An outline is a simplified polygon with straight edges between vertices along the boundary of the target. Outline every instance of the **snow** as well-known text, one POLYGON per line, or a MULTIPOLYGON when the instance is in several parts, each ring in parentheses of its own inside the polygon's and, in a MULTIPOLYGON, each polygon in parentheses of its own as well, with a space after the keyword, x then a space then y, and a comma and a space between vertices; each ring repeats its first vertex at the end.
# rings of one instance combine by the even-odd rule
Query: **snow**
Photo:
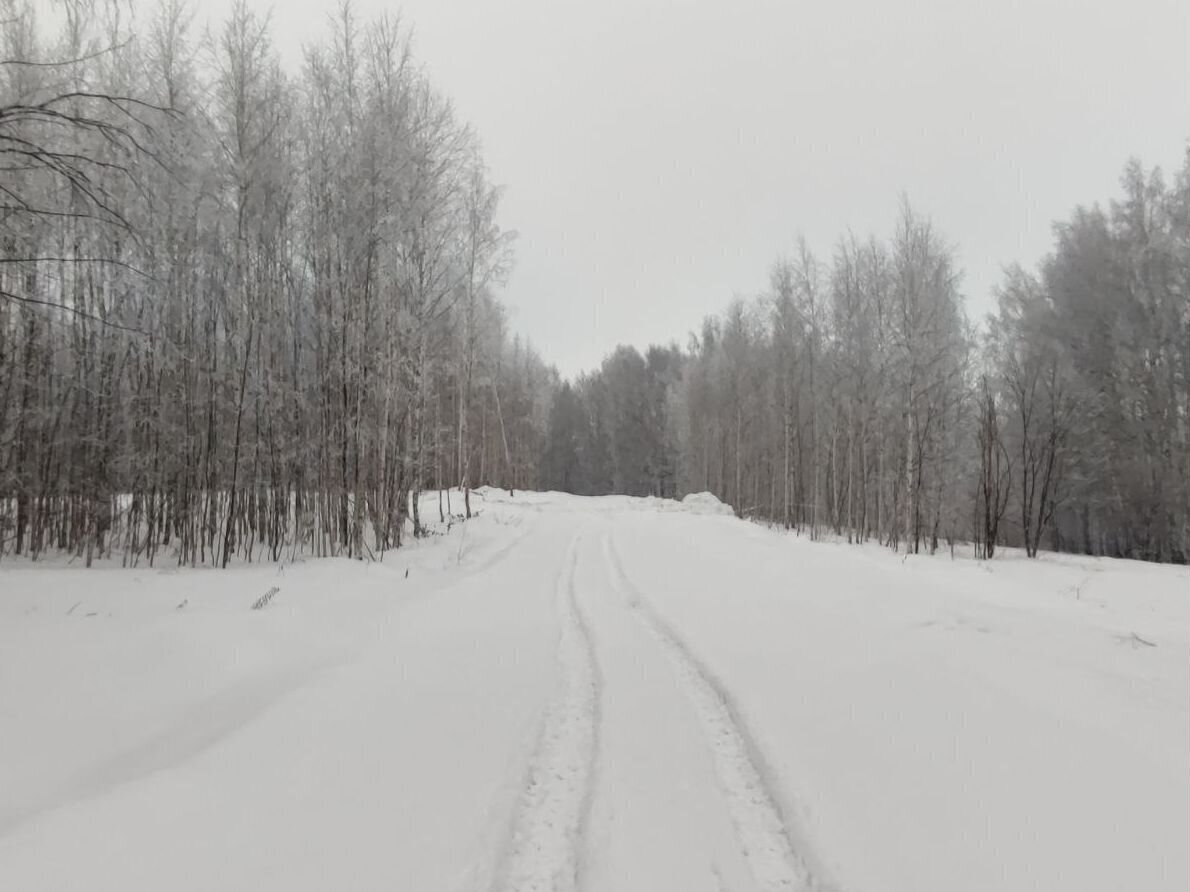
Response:
POLYGON ((689 513, 713 515, 734 515, 734 510, 711 493, 705 492, 687 494, 680 502, 689 513))
POLYGON ((819 543, 730 518, 730 508, 700 496, 679 502, 485 490, 474 495, 481 516, 370 564, 336 559, 206 570, 0 564, 0 888, 28 890, 226 889, 611 890, 1080 890, 1190 888, 1190 572, 1185 568, 1063 556, 1027 560, 1011 551, 991 562, 895 554, 877 547, 819 543), (251 606, 274 586, 278 591, 260 611, 251 606))

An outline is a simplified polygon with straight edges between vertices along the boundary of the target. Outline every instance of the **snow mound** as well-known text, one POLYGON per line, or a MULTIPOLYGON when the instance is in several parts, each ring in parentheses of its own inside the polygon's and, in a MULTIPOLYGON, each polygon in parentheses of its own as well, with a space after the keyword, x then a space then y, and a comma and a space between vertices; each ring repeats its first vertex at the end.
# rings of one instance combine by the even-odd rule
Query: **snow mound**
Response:
POLYGON ((690 513, 708 515, 734 515, 734 511, 731 506, 725 503, 709 492, 705 491, 686 495, 682 500, 682 507, 690 513))

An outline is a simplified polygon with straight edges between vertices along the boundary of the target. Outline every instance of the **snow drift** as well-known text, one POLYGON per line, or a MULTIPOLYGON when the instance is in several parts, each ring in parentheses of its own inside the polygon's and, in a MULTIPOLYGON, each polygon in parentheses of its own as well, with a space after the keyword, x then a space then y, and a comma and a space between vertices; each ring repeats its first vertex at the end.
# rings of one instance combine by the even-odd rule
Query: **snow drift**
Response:
POLYGON ((686 511, 693 514, 710 515, 735 515, 732 507, 723 502, 710 492, 703 491, 686 495, 680 502, 686 511))

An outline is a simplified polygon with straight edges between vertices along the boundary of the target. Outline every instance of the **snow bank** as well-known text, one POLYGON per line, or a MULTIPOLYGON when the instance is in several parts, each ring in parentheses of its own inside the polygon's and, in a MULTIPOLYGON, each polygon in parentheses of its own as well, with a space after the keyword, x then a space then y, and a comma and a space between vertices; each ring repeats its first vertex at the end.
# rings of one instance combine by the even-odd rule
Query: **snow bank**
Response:
POLYGON ((690 513, 704 515, 734 515, 734 510, 728 505, 709 492, 704 491, 686 495, 681 502, 685 510, 690 513))
POLYGON ((624 512, 689 514, 707 516, 735 516, 734 509, 710 492, 690 493, 680 500, 651 495, 641 497, 618 495, 584 497, 555 492, 531 492, 517 491, 515 497, 509 497, 507 492, 491 490, 486 493, 488 501, 508 506, 530 506, 539 510, 544 509, 556 514, 579 512, 585 515, 610 514, 624 512))

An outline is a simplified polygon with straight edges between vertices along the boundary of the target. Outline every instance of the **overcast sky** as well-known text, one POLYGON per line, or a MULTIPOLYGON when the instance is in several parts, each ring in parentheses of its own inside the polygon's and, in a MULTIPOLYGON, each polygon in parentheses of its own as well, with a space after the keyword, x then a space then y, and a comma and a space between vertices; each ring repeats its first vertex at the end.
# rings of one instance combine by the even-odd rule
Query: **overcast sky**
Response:
MULTIPOLYGON (((407 0, 401 4, 359 0, 358 11, 396 10, 415 31, 416 56, 480 134, 494 181, 507 186, 501 222, 519 232, 516 267, 503 299, 513 309, 513 324, 567 375, 594 366, 615 344, 680 340, 737 294, 749 297, 765 289, 769 267, 801 234, 824 256, 848 225, 860 234, 890 232, 902 191, 958 246, 970 313, 983 317, 1003 263, 1019 260, 1031 266, 1050 248, 1050 224, 1080 203, 1111 199, 1128 156, 1176 168, 1190 134, 1190 0, 715 0, 407 0)), ((275 39, 286 58, 296 62, 301 43, 316 38, 336 0, 287 0, 274 4, 275 39)))

